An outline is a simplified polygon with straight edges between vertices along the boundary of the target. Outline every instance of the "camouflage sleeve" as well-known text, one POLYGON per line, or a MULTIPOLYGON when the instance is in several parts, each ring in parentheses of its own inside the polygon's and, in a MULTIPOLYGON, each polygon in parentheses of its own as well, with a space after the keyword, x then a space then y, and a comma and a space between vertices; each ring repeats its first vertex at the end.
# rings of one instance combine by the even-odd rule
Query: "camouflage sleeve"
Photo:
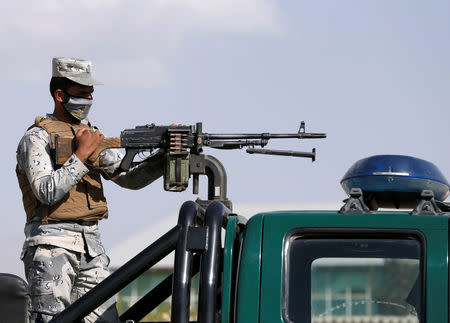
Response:
POLYGON ((51 205, 61 200, 68 191, 81 180, 81 178, 90 171, 78 158, 74 153, 59 169, 55 170, 50 155, 50 138, 46 131, 40 128, 34 127, 26 132, 19 144, 16 155, 19 168, 25 172, 35 196, 44 204, 51 205))
POLYGON ((119 167, 121 163, 123 156, 119 149, 106 149, 99 154, 99 168, 108 176, 104 177, 109 180, 114 174, 119 167))
POLYGON ((129 170, 128 172, 123 172, 114 177, 113 176, 113 181, 120 186, 129 189, 137 190, 143 188, 162 176, 164 171, 164 165, 165 157, 163 153, 159 153, 146 159, 145 160, 129 170))

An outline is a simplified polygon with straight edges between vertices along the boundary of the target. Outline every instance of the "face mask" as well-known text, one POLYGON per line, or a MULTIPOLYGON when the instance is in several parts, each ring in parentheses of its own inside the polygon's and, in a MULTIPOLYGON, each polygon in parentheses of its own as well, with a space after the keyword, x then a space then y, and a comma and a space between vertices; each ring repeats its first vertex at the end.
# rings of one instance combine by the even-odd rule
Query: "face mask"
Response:
POLYGON ((82 120, 86 118, 89 112, 91 106, 93 102, 93 100, 91 99, 76 97, 69 96, 69 100, 66 102, 62 104, 67 111, 75 118, 79 120, 82 120))

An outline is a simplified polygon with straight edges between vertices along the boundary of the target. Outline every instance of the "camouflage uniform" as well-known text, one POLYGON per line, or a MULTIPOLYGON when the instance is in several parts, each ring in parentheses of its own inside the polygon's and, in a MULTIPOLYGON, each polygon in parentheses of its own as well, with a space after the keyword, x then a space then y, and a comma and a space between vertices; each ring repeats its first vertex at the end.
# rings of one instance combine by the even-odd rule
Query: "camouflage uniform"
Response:
MULTIPOLYGON (((46 322, 110 274, 108 268, 109 260, 100 239, 97 221, 84 222, 78 221, 50 221, 45 225, 37 216, 25 225, 25 240, 21 257, 24 262, 26 276, 29 283, 32 301, 31 316, 32 322, 46 322)), ((66 163, 55 170, 50 155, 50 137, 46 131, 36 126, 27 131, 18 146, 17 155, 18 168, 26 173, 34 194, 42 203, 50 205, 58 201, 90 171, 74 154, 66 163)), ((114 182, 125 188, 137 189, 145 186, 162 175, 162 163, 145 161, 128 172, 114 177, 114 182)), ((118 322, 118 317, 113 298, 85 318, 85 322, 118 322)), ((122 156, 117 150, 104 150, 100 156, 101 174, 108 180, 120 164, 122 156)), ((46 117, 55 119, 51 114, 46 117)))
MULTIPOLYGON (((25 267, 26 277, 30 285, 30 291, 32 303, 31 322, 47 322, 60 312, 109 275, 109 259, 104 252, 93 256, 88 252, 77 252, 48 244, 40 244, 24 249, 23 259, 25 267)), ((99 251, 103 249, 100 241, 96 223, 82 225, 74 223, 48 224, 41 224, 37 220, 26 225, 25 231, 31 237, 35 234, 41 235, 49 240, 56 239, 58 235, 67 233, 67 236, 80 237, 92 236, 85 239, 74 239, 73 243, 83 246, 89 240, 99 242, 96 247, 99 251)), ((115 306, 115 300, 112 298, 103 304, 85 318, 85 322, 118 322, 118 315, 115 306)))

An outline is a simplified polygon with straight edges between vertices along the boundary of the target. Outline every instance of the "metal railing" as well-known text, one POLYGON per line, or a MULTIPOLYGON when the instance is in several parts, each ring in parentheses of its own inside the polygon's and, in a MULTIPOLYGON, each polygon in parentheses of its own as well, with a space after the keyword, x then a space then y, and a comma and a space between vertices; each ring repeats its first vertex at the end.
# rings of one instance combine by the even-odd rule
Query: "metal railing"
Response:
POLYGON ((129 261, 55 317, 51 322, 78 322, 170 253, 175 250, 174 272, 149 292, 119 317, 122 321, 131 320, 137 322, 149 313, 172 294, 171 322, 182 323, 189 322, 190 294, 191 278, 200 271, 200 276, 198 322, 203 323, 217 322, 219 306, 217 299, 217 294, 220 286, 220 255, 222 251, 221 242, 221 229, 231 211, 219 201, 213 201, 205 210, 195 202, 187 201, 181 206, 177 225, 129 261), (204 223, 196 227, 195 223, 204 223))

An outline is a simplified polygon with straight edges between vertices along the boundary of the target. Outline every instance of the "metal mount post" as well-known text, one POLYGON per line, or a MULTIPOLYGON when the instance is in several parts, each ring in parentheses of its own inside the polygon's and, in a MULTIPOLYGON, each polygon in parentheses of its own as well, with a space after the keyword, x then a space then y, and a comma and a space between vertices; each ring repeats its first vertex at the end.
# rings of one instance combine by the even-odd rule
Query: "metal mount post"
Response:
POLYGON ((231 212, 224 204, 218 201, 213 201, 208 207, 205 214, 205 221, 204 225, 207 230, 207 237, 206 250, 202 255, 200 275, 199 295, 198 320, 199 323, 213 323, 218 322, 218 309, 216 296, 218 288, 220 284, 220 266, 221 240, 221 231, 223 219, 231 212))
POLYGON ((210 155, 198 154, 200 155, 191 155, 190 160, 190 172, 193 176, 193 193, 198 195, 199 181, 199 175, 206 175, 208 179, 208 196, 207 200, 196 199, 196 202, 200 205, 205 208, 213 201, 220 201, 225 204, 226 207, 232 210, 232 202, 227 199, 227 176, 226 171, 222 163, 216 158, 210 155))
MULTIPOLYGON (((172 296, 171 319, 171 323, 182 323, 189 322, 190 308, 190 290, 192 271, 192 264, 193 254, 190 248, 190 230, 194 230, 195 218, 200 208, 198 204, 192 201, 186 201, 182 206, 179 213, 178 224, 181 228, 179 239, 175 250, 174 273, 172 296)), ((199 233, 197 237, 202 236, 199 233)))

